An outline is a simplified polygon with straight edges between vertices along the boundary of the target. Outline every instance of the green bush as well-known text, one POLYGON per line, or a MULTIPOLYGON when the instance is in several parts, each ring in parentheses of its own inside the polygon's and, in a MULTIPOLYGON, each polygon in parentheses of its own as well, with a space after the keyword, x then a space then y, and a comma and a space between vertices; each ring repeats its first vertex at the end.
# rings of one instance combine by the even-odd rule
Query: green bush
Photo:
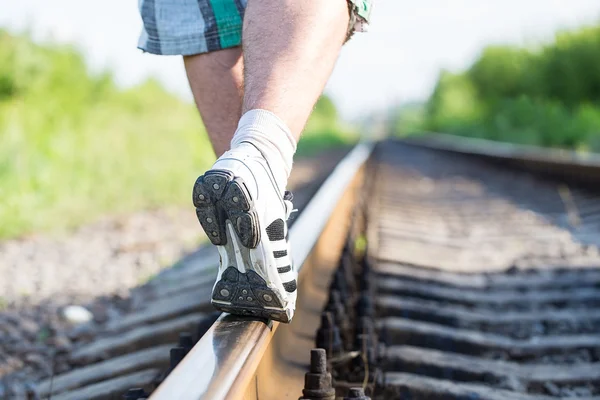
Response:
POLYGON ((425 120, 426 110, 424 104, 420 103, 408 103, 394 110, 390 113, 391 125, 395 131, 400 136, 404 136, 416 133, 425 130, 425 120))
POLYGON ((197 172, 210 165, 213 157, 199 118, 192 105, 184 103, 165 92, 156 82, 149 81, 135 88, 123 91, 116 88, 109 74, 90 75, 81 56, 69 46, 39 46, 22 37, 14 37, 2 32, 0 36, 0 55, 10 63, 2 63, 1 81, 5 83, 4 97, 0 102, 0 218, 0 237, 9 237, 32 231, 70 227, 95 218, 107 212, 119 213, 171 203, 181 203, 189 197, 190 185, 197 172))
POLYGON ((562 32, 557 35, 554 43, 545 47, 540 56, 540 74, 543 78, 544 87, 542 92, 544 97, 559 101, 571 108, 576 108, 582 103, 598 103, 600 99, 600 44, 600 26, 595 27, 588 27, 572 32, 562 32))
POLYGON ((504 46, 493 46, 485 49, 480 57, 466 73, 463 78, 469 81, 479 98, 491 102, 502 98, 519 96, 520 94, 535 91, 536 80, 534 71, 536 62, 536 55, 531 53, 526 50, 504 46))
POLYGON ((348 144, 357 140, 358 135, 352 128, 341 123, 338 117, 337 109, 330 98, 326 96, 322 96, 317 102, 300 140, 298 144, 297 155, 301 157, 314 154, 325 149, 348 144))
POLYGON ((433 93, 427 102, 424 126, 429 130, 517 143, 585 150, 599 150, 600 139, 600 26, 583 28, 570 32, 560 32, 552 43, 533 49, 528 49, 505 46, 489 46, 466 72, 456 74, 442 72, 433 93))
POLYGON ((480 119, 483 112, 479 104, 476 87, 473 84, 465 75, 455 74, 444 71, 441 74, 436 87, 427 106, 427 113, 428 117, 427 124, 431 130, 444 130, 450 132, 455 132, 460 130, 464 126, 468 126, 480 119))

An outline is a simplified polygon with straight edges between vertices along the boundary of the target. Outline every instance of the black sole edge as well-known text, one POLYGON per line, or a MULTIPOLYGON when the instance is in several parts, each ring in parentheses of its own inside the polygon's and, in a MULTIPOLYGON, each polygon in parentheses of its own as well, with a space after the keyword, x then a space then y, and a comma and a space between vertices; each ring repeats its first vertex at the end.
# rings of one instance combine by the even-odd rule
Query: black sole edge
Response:
POLYGON ((249 271, 243 273, 232 267, 228 267, 223 273, 220 280, 215 284, 212 295, 212 303, 215 308, 221 311, 236 315, 249 316, 255 317, 287 323, 291 322, 291 317, 283 307, 283 304, 279 296, 271 289, 266 284, 265 280, 259 276, 255 271, 249 271))

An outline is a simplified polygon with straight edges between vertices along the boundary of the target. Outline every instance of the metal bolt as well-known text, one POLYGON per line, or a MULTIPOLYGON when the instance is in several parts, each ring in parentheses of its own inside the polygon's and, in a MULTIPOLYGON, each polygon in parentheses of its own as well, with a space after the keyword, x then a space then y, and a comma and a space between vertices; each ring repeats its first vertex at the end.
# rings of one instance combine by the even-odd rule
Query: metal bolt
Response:
POLYGON ((230 293, 227 289, 221 289, 220 294, 224 297, 228 297, 230 293))
POLYGON ((327 373, 326 356, 326 351, 323 349, 312 349, 310 356, 310 372, 315 373, 327 373))
POLYGON ((216 231, 213 231, 212 234, 212 236, 216 237, 218 234, 216 231))
POLYGON ((242 293, 245 295, 248 293, 247 290, 243 290, 242 293))
POLYGON ((241 295, 238 299, 242 301, 244 300, 242 299, 244 299, 241 295))
POLYGON ((200 194, 199 197, 200 200, 205 200, 205 196, 202 194, 200 194))
POLYGON ((212 223, 213 222, 212 218, 209 217, 205 220, 209 223, 212 223))
POLYGON ((343 348, 343 344, 340 335, 339 328, 336 326, 334 317, 330 312, 326 311, 321 316, 321 325, 316 334, 316 343, 317 347, 327 349, 328 353, 332 353, 327 355, 331 356, 339 355, 343 348))
POLYGON ((247 300, 248 301, 252 301, 253 300, 252 297, 247 297, 246 301, 247 300))
POLYGON ((332 386, 332 379, 331 375, 327 370, 327 366, 326 351, 323 349, 313 349, 311 352, 311 356, 310 371, 305 374, 305 383, 303 391, 303 395, 299 400, 314 400, 318 399, 323 400, 335 400, 335 390, 332 386))
POLYGON ((219 184, 215 183, 214 185, 213 183, 213 187, 216 191, 217 190, 220 188, 219 184))
POLYGON ((233 202, 236 202, 236 204, 239 200, 240 199, 236 196, 233 197, 233 202))
POLYGON ((272 300, 272 296, 268 295, 269 294, 264 294, 263 297, 264 300, 268 302, 271 302, 272 300))

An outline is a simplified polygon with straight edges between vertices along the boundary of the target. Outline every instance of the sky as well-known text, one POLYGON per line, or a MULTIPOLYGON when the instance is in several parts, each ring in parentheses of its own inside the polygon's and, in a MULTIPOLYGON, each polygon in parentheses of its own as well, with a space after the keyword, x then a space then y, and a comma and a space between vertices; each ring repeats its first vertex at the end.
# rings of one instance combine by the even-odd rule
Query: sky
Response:
MULTIPOLYGON (((352 120, 403 102, 425 100, 430 93, 441 69, 459 70, 468 67, 487 44, 517 44, 531 46, 550 40, 555 31, 600 21, 600 0, 375 0, 370 31, 356 35, 344 48, 326 88, 326 93, 332 97, 345 119, 352 120)), ((120 84, 125 86, 134 85, 154 75, 170 90, 189 100, 191 96, 180 57, 164 57, 144 54, 136 48, 141 25, 136 0, 104 0, 100 2, 85 0, 0 0, 0 27, 18 31, 29 30, 37 41, 49 40, 72 43, 82 50, 92 70, 111 69, 120 84)))

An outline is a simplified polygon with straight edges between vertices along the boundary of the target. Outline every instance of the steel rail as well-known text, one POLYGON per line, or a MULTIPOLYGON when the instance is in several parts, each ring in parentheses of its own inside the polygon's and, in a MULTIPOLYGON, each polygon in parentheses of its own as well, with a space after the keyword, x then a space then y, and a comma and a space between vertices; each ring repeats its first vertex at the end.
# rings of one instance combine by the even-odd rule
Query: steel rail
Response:
POLYGON ((586 185, 592 185, 596 188, 600 181, 600 155, 595 153, 582 153, 560 149, 553 149, 527 145, 521 145, 499 142, 476 138, 469 138, 446 134, 434 133, 424 133, 424 134, 407 137, 402 139, 403 143, 445 151, 453 152, 465 155, 478 156, 496 160, 505 164, 541 173, 573 182, 577 182, 586 185))
MULTIPOLYGON (((242 317, 222 314, 215 323, 190 351, 151 396, 150 400, 163 400, 234 399, 242 396, 280 323, 271 321, 266 323, 242 317)), ((302 212, 290 230, 290 238, 292 245, 292 257, 294 264, 301 269, 318 240, 330 217, 348 186, 369 156, 373 147, 372 143, 363 142, 358 144, 336 167, 302 212)))

